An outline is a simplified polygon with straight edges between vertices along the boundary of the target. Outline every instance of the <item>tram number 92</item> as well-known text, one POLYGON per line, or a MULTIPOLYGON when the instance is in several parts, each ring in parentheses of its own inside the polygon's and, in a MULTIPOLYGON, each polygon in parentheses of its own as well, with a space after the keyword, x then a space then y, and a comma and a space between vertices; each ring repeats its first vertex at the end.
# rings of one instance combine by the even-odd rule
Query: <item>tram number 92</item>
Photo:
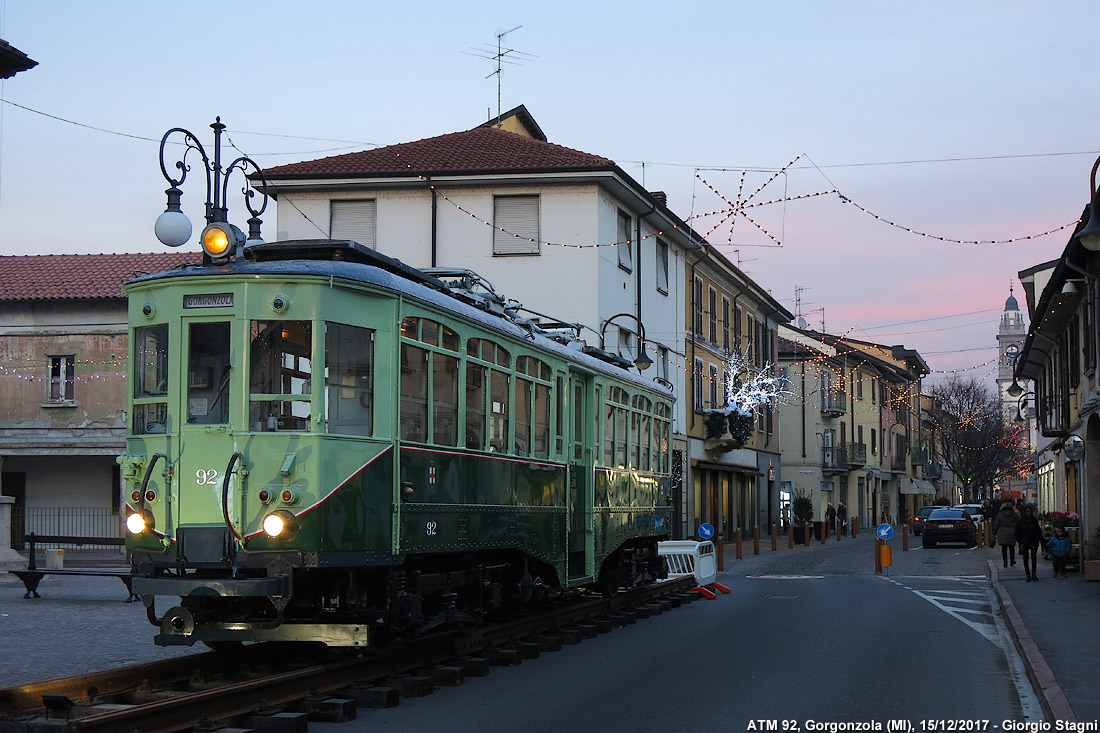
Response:
POLYGON ((434 537, 436 535, 438 527, 438 523, 435 521, 426 521, 426 535, 434 537))
POLYGON ((219 472, 215 469, 200 469, 196 471, 196 481, 197 485, 217 485, 217 483, 219 472))

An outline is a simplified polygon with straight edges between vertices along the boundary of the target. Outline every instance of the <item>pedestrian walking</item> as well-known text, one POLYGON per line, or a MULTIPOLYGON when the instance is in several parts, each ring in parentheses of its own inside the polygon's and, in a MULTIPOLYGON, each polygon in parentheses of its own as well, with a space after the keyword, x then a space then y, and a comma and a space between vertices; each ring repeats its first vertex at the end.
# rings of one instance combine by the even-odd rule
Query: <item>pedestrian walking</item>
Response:
POLYGON ((1047 543, 1047 547, 1050 548, 1054 570, 1054 577, 1066 578, 1066 567, 1069 556, 1072 549, 1072 542, 1063 527, 1056 527, 1053 535, 1047 543))
POLYGON ((988 498, 982 502, 982 515, 983 521, 993 521, 996 513, 992 503, 988 498))
POLYGON ((1015 564, 1016 528, 1019 518, 1010 503, 1006 503, 1001 506, 994 523, 995 542, 1001 545, 1003 562, 1005 568, 1015 564))
POLYGON ((1023 512, 1016 526, 1016 540, 1020 547, 1020 552, 1028 582, 1037 581, 1036 569, 1038 548, 1042 541, 1042 530, 1032 505, 1024 506, 1023 512))
POLYGON ((842 535, 847 535, 847 513, 845 505, 843 502, 839 502, 836 515, 839 527, 838 530, 842 535))
POLYGON ((827 504, 827 508, 825 513, 826 525, 826 535, 831 531, 835 530, 836 511, 831 502, 827 504))

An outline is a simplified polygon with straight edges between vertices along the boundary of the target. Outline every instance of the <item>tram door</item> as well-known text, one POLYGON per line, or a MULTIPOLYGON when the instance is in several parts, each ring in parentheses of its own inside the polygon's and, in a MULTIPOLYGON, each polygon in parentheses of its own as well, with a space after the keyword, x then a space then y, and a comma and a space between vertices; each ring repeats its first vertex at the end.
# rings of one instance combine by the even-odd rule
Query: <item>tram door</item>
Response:
POLYGON ((598 412, 594 412, 593 398, 590 392, 592 378, 576 373, 570 373, 568 407, 568 481, 569 515, 568 572, 569 578, 579 578, 593 575, 595 571, 593 561, 594 543, 592 506, 593 500, 593 479, 595 428, 598 412))
POLYGON ((223 476, 232 452, 226 448, 225 435, 230 426, 230 404, 238 395, 240 375, 235 375, 231 358, 231 321, 194 320, 184 321, 185 380, 182 386, 181 418, 179 424, 182 447, 176 468, 178 488, 177 524, 221 524, 223 476))

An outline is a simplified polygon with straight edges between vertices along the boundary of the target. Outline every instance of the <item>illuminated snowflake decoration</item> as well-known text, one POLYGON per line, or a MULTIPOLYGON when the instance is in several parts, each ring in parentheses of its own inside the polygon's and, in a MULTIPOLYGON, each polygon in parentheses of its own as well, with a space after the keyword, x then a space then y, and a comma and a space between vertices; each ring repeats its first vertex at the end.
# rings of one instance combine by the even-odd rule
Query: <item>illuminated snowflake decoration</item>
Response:
POLYGON ((786 171, 803 156, 799 155, 773 174, 751 194, 744 195, 745 180, 748 171, 742 170, 736 198, 732 201, 720 192, 712 185, 696 173, 696 178, 727 205, 727 207, 690 217, 696 219, 722 215, 721 219, 704 233, 704 239, 728 222, 730 228, 726 245, 733 245, 733 233, 739 216, 753 225, 777 246, 782 247, 783 243, 749 215, 748 210, 779 203, 838 193, 836 189, 807 194, 782 197, 766 201, 754 201, 755 197, 786 171))
POLYGON ((787 389, 787 382, 784 376, 773 374, 773 364, 766 363, 761 368, 747 362, 740 354, 730 354, 725 370, 726 407, 706 411, 727 414, 735 413, 744 416, 752 416, 760 413, 762 408, 788 402, 795 395, 787 389))

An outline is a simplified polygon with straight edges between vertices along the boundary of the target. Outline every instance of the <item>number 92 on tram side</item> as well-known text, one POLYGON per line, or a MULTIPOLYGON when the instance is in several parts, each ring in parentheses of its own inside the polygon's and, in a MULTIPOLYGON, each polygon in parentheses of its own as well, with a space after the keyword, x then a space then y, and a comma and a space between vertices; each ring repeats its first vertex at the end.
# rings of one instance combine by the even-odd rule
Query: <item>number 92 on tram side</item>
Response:
POLYGON ((496 609, 528 606, 554 590, 581 586, 613 592, 667 576, 657 546, 671 527, 670 448, 672 393, 624 369, 628 363, 517 318, 498 301, 451 284, 352 242, 313 240, 253 245, 241 256, 139 277, 124 286, 129 299, 130 375, 127 452, 119 458, 125 483, 127 545, 134 571, 133 588, 145 605, 159 645, 219 645, 252 640, 309 641, 344 647, 367 646, 475 621, 496 609))

